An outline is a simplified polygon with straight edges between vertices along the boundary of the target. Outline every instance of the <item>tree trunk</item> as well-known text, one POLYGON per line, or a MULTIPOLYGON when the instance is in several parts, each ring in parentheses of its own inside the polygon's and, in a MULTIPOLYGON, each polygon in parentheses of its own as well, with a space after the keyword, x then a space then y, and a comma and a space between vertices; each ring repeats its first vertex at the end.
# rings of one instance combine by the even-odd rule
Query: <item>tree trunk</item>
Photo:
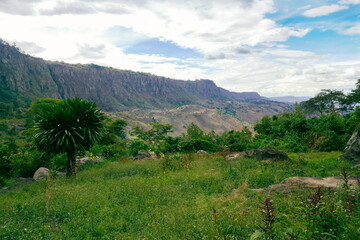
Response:
POLYGON ((67 153, 67 171, 66 175, 67 177, 76 176, 76 154, 67 153))

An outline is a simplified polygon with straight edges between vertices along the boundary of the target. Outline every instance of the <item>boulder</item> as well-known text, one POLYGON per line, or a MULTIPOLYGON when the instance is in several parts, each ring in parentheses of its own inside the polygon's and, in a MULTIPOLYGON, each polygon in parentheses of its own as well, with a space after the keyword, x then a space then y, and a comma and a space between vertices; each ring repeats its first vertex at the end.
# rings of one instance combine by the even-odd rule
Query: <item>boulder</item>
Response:
POLYGON ((86 157, 81 157, 83 158, 77 157, 76 162, 76 167, 77 167, 88 164, 92 164, 100 162, 101 162, 104 160, 100 157, 96 156, 92 158, 86 157))
POLYGON ((199 150, 198 152, 197 150, 197 154, 207 156, 205 155, 209 155, 209 153, 203 150, 199 150))
POLYGON ((246 157, 247 153, 245 152, 241 152, 239 153, 235 153, 227 155, 225 157, 226 160, 230 161, 237 158, 242 158, 246 157))
MULTIPOLYGON (((261 189, 254 189, 255 191, 259 191, 272 192, 277 191, 286 193, 295 191, 300 189, 307 188, 316 188, 320 187, 330 189, 336 190, 339 185, 344 183, 344 181, 342 177, 327 177, 323 178, 311 177, 291 177, 284 180, 279 184, 274 185, 270 185, 269 187, 261 189)), ((349 179, 348 183, 351 189, 355 189, 357 185, 357 180, 353 179, 349 179)))
POLYGON ((360 128, 356 131, 355 131, 347 143, 347 144, 342 154, 339 158, 341 160, 347 160, 356 163, 360 163, 360 128))
POLYGON ((33 178, 36 181, 40 181, 40 180, 48 178, 50 175, 50 170, 47 168, 41 167, 34 173, 33 178))
POLYGON ((271 162, 278 161, 282 161, 287 160, 289 159, 288 155, 284 152, 278 150, 273 147, 264 147, 266 148, 252 150, 247 153, 247 157, 252 158, 256 160, 266 160, 271 162))
POLYGON ((135 157, 134 160, 143 160, 151 158, 150 152, 149 154, 148 152, 144 150, 140 150, 135 157))

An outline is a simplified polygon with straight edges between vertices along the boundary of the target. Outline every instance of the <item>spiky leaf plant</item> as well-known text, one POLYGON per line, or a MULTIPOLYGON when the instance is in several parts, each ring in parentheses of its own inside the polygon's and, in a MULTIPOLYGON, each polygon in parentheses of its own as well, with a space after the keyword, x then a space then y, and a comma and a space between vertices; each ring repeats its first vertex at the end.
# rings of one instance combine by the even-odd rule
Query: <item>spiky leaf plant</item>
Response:
POLYGON ((36 131, 35 140, 36 144, 41 150, 54 153, 65 153, 67 156, 67 176, 76 175, 76 170, 75 166, 77 153, 80 151, 87 150, 94 144, 99 141, 104 131, 104 114, 99 110, 94 102, 86 101, 79 98, 67 99, 68 100, 46 106, 36 115, 36 120, 35 127, 36 131))

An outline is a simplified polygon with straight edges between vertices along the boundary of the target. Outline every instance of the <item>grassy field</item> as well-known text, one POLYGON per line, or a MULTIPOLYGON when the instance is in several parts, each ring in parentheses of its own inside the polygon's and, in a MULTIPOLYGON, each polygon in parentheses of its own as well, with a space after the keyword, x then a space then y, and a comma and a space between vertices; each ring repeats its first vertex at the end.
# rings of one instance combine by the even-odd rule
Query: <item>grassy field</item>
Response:
POLYGON ((213 156, 205 157, 193 155, 178 158, 174 157, 167 161, 162 160, 105 162, 83 170, 74 179, 57 178, 11 190, 0 195, 0 239, 272 239, 358 239, 360 226, 360 212, 357 204, 352 205, 351 211, 342 206, 340 194, 326 193, 326 199, 333 201, 335 208, 330 208, 331 222, 326 222, 325 226, 314 226, 309 223, 309 209, 302 204, 315 189, 308 192, 284 194, 276 192, 269 196, 261 192, 256 192, 250 189, 266 187, 278 183, 290 176, 311 176, 316 177, 341 176, 342 167, 346 168, 351 176, 359 176, 360 172, 351 168, 348 162, 337 161, 339 152, 329 153, 290 154, 291 161, 268 163, 260 162, 250 159, 236 159, 228 163, 222 156, 213 156), (267 228, 261 208, 267 196, 273 200, 275 218, 270 235, 260 228, 267 228), (333 229, 328 230, 328 224, 337 224, 333 229), (324 235, 315 231, 330 232, 324 235))

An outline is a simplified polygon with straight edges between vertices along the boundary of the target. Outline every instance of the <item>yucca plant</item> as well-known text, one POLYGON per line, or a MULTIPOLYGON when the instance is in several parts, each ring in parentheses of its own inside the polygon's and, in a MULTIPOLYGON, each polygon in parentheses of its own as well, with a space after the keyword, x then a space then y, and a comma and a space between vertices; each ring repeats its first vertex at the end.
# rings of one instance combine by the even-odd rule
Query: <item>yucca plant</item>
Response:
POLYGON ((68 98, 67 100, 45 106, 41 110, 35 117, 35 130, 36 128, 35 141, 36 145, 43 151, 54 153, 65 153, 67 156, 67 177, 77 174, 75 166, 76 162, 76 157, 79 151, 86 151, 99 140, 104 132, 104 114, 99 110, 94 102, 86 101, 79 98, 72 99, 68 98))

